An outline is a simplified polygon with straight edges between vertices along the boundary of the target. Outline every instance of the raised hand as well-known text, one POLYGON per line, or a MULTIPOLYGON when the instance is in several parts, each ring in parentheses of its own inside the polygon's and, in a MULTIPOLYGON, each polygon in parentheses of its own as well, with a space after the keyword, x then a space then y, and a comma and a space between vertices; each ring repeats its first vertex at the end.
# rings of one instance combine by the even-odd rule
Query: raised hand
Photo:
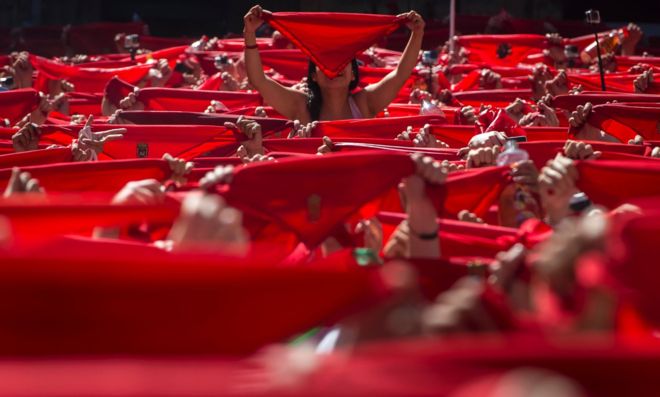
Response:
POLYGON ((585 144, 584 142, 580 141, 567 140, 564 146, 563 151, 565 157, 575 160, 586 160, 597 159, 602 155, 602 151, 594 151, 594 150, 591 144, 585 144))
POLYGON ((421 128, 413 140, 413 144, 415 147, 438 148, 447 148, 450 146, 445 143, 436 139, 436 138, 431 132, 431 127, 428 123, 421 128))
POLYGON ((321 155, 329 153, 337 150, 332 141, 329 137, 325 136, 322 138, 323 144, 317 148, 317 155, 321 155))
POLYGON ((19 168, 14 167, 6 189, 3 194, 5 198, 25 193, 36 193, 43 194, 44 192, 43 188, 39 185, 39 181, 31 176, 29 172, 21 172, 19 168))
POLYGON ((165 197, 164 188, 160 182, 154 179, 147 179, 143 180, 140 180, 128 182, 112 199, 112 204, 123 205, 139 204, 146 205, 150 205, 162 203, 165 197))
POLYGON ((22 127, 19 131, 12 135, 12 142, 15 152, 29 151, 38 149, 39 138, 41 134, 39 127, 33 123, 29 123, 22 127))
POLYGON ((409 29, 414 33, 419 33, 424 31, 425 26, 425 22, 421 16, 418 12, 412 10, 406 13, 400 14, 398 16, 406 19, 405 26, 409 29))
POLYGON ((79 135, 77 143, 77 150, 81 150, 92 157, 84 160, 96 160, 98 155, 103 151, 104 144, 109 141, 112 141, 122 139, 127 130, 124 128, 111 129, 106 131, 96 132, 91 132, 91 125, 93 122, 93 116, 90 114, 83 128, 79 131, 79 135))
POLYGON ((566 73, 564 70, 560 70, 558 74, 552 79, 545 82, 544 85, 547 93, 551 94, 551 95, 555 96, 568 93, 569 89, 568 82, 568 78, 566 73))
POLYGON ((255 33, 258 28, 264 23, 263 16, 263 11, 264 11, 260 5, 255 5, 245 14, 244 19, 244 33, 255 33))
POLYGON ((261 126, 257 121, 240 116, 235 123, 228 122, 224 123, 225 127, 243 134, 249 139, 241 143, 243 149, 239 148, 240 151, 245 153, 250 158, 257 154, 262 155, 266 152, 263 146, 263 140, 261 126))
POLYGON ((172 175, 170 178, 178 187, 185 184, 187 180, 185 176, 191 172, 194 166, 194 163, 186 161, 182 159, 174 157, 168 153, 163 154, 163 160, 167 161, 171 171, 172 171, 172 175))
POLYGON ((459 221, 474 223, 484 224, 485 222, 479 217, 475 214, 466 209, 464 209, 459 212, 457 217, 459 221))
POLYGON ((215 167, 212 171, 207 172, 205 176, 200 179, 199 184, 200 188, 207 190, 219 184, 223 184, 230 183, 233 175, 233 166, 228 165, 226 166, 219 166, 215 167))
POLYGON ((579 175, 577 170, 571 159, 558 154, 555 159, 549 160, 546 166, 542 169, 538 179, 540 197, 548 219, 551 224, 556 224, 569 213, 569 205, 571 197, 578 192, 575 185, 579 175))
POLYGON ((466 163, 466 168, 477 168, 481 167, 492 166, 496 164, 497 157, 501 151, 501 146, 493 146, 491 147, 483 147, 472 149, 468 153, 466 163))

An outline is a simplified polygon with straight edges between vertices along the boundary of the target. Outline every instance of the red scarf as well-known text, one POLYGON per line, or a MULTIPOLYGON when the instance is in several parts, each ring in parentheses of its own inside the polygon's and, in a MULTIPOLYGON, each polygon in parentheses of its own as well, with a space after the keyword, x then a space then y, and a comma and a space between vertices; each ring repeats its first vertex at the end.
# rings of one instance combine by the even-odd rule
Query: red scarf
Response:
POLYGON ((478 35, 458 36, 457 44, 469 50, 468 59, 471 63, 477 62, 484 62, 490 65, 515 66, 528 56, 535 53, 539 53, 547 47, 547 41, 545 37, 540 35, 522 34, 513 34, 509 35, 478 35))
POLYGON ((611 92, 611 91, 601 92, 603 91, 585 91, 575 95, 564 94, 554 97, 552 101, 552 106, 571 111, 575 110, 577 106, 586 104, 588 102, 594 105, 599 105, 614 101, 621 103, 628 103, 647 102, 652 103, 660 101, 658 95, 648 94, 611 92))
MULTIPOLYGON (((659 139, 658 128, 658 124, 660 121, 660 107, 637 105, 605 104, 594 106, 589 116, 587 122, 592 125, 599 128, 620 141, 626 143, 637 135, 641 135, 644 139, 651 140, 659 139)), ((576 134, 575 128, 571 128, 571 133, 576 134)))
POLYGON ((0 119, 7 119, 12 126, 28 114, 36 109, 40 102, 39 94, 34 89, 20 89, 0 92, 0 119))
POLYGON ((75 85, 76 92, 83 92, 94 93, 103 92, 105 86, 115 76, 133 85, 137 84, 142 78, 146 76, 152 65, 144 64, 121 68, 114 69, 92 68, 84 68, 62 64, 40 57, 32 55, 30 61, 38 72, 38 77, 35 83, 35 88, 44 92, 48 92, 47 79, 58 80, 64 79, 75 85))
MULTIPOLYGON (((62 192, 93 191, 110 193, 115 194, 129 181, 139 180, 152 178, 163 182, 171 175, 171 171, 166 161, 151 159, 136 159, 130 160, 67 163, 24 167, 22 171, 28 171, 35 178, 39 180, 41 186, 48 192, 62 192)), ((2 169, 0 173, 0 187, 6 187, 12 172, 12 169, 2 169)))
POLYGON ((265 345, 281 341, 347 313, 356 305, 382 295, 373 273, 356 267, 350 268, 329 264, 318 266, 277 267, 265 258, 246 259, 188 252, 168 253, 153 247, 110 240, 62 239, 43 246, 0 253, 1 300, 13 303, 0 307, 0 339, 12 342, 0 344, 0 351, 5 355, 28 354, 230 354, 249 354, 265 345), (25 312, 30 312, 31 321, 26 321, 25 312))
POLYGON ((161 88, 144 88, 137 91, 137 99, 145 105, 145 110, 169 110, 195 112, 203 112, 210 104, 212 100, 221 101, 228 109, 236 109, 251 106, 258 106, 262 104, 262 97, 257 93, 218 91, 207 91, 187 89, 161 88))
POLYGON ((576 162, 580 176, 577 182, 578 188, 588 195, 594 203, 603 205, 611 209, 634 199, 660 195, 660 162, 652 161, 637 161, 633 160, 619 161, 600 160, 596 161, 584 161, 576 162))
POLYGON ((363 14, 335 13, 280 12, 264 14, 264 19, 293 43, 304 53, 312 59, 315 63, 327 76, 332 78, 342 71, 352 59, 378 41, 384 36, 394 31, 400 26, 402 19, 396 16, 363 14))
POLYGON ((398 184, 402 177, 409 175, 414 171, 414 164, 407 155, 373 152, 356 152, 311 157, 282 159, 275 163, 259 163, 235 170, 231 183, 223 194, 230 204, 235 206, 245 212, 276 223, 285 228, 293 231, 307 246, 312 247, 322 242, 345 219, 364 204, 378 197, 398 184), (261 194, 255 194, 255 186, 260 190, 261 194))
POLYGON ((43 165, 48 164, 68 162, 72 160, 71 148, 59 148, 35 150, 0 155, 0 169, 15 167, 23 167, 35 165, 43 165))

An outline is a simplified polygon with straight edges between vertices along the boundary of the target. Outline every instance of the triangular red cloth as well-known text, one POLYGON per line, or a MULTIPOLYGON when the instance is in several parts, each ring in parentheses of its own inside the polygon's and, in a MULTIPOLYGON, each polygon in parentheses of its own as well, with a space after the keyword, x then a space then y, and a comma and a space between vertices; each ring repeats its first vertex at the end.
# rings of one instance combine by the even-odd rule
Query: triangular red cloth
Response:
POLYGON ((496 89, 494 90, 486 90, 466 91, 454 93, 453 97, 465 106, 471 106, 478 107, 482 104, 487 105, 491 105, 497 108, 503 108, 507 106, 518 98, 528 101, 532 99, 532 91, 528 89, 496 89))
POLYGON ((301 241, 310 247, 315 246, 323 241, 335 227, 364 204, 378 197, 398 184, 401 178, 414 172, 414 165, 409 156, 395 153, 363 152, 352 152, 321 156, 282 159, 275 163, 258 163, 236 170, 231 183, 223 194, 229 203, 249 214, 273 221, 297 234, 301 241), (260 193, 255 195, 255 189, 258 185, 260 193))
POLYGON ((41 165, 65 162, 68 162, 72 160, 72 153, 71 148, 59 148, 35 150, 0 155, 0 169, 15 167, 22 167, 36 165, 41 165))
POLYGON ((388 118, 366 119, 356 119, 329 121, 321 121, 312 131, 312 135, 316 137, 328 136, 332 138, 344 137, 349 138, 361 137, 366 138, 380 138, 393 139, 400 133, 406 130, 408 126, 418 129, 427 124, 434 126, 445 124, 444 116, 432 115, 430 116, 392 117, 388 118))
MULTIPOLYGON (((202 125, 169 125, 164 123, 160 125, 122 125, 92 124, 92 131, 103 131, 113 128, 125 128, 127 131, 121 139, 106 142, 103 147, 103 152, 98 158, 102 160, 115 159, 160 158, 166 153, 188 160, 210 151, 225 144, 236 142, 233 136, 224 126, 202 125)), ((44 141, 66 145, 70 144, 72 139, 76 139, 83 125, 64 125, 54 126, 50 125, 42 127, 42 134, 44 141)))
POLYGON ((571 111, 575 110, 577 106, 586 104, 588 102, 594 105, 600 105, 615 101, 621 103, 630 103, 647 102, 652 103, 660 101, 660 96, 651 94, 626 93, 607 91, 585 91, 576 95, 564 94, 554 97, 552 101, 552 106, 571 111))
POLYGON ((337 265, 276 267, 272 261, 262 258, 238 258, 189 252, 170 253, 148 245, 124 243, 116 240, 61 239, 34 249, 0 251, 0 300, 13 303, 0 306, 0 352, 5 355, 20 354, 193 354, 248 354, 270 343, 279 342, 351 312, 355 306, 381 297, 383 293, 375 273, 355 267, 337 265))
POLYGON ((20 89, 3 92, 0 92, 0 123, 3 119, 7 119, 12 126, 29 113, 36 109, 40 101, 39 94, 34 89, 20 89))
MULTIPOLYGON (((202 125, 223 126, 225 122, 236 122, 240 115, 174 111, 123 111, 118 114, 122 119, 134 124, 143 125, 202 125)), ((249 116, 248 119, 255 120, 261 125, 263 137, 268 136, 275 132, 283 130, 292 126, 292 122, 284 119, 249 116)))
MULTIPOLYGON (((660 105, 655 105, 659 107, 645 106, 643 104, 633 105, 611 104, 600 105, 594 106, 591 113, 589 114, 587 122, 613 136, 623 143, 627 143, 629 139, 634 139, 636 135, 640 135, 646 140, 657 140, 660 136, 658 129, 660 119, 660 105)), ((571 127, 571 134, 577 134, 575 128, 571 127)))
POLYGON ((654 258, 657 252, 658 237, 660 233, 660 215, 657 211, 657 201, 658 197, 654 197, 656 207, 651 210, 645 208, 644 215, 630 214, 622 219, 617 219, 613 226, 612 239, 608 245, 610 256, 608 271, 615 279, 619 283, 626 288, 628 293, 624 295, 635 305, 645 319, 656 326, 660 323, 660 311, 657 306, 660 290, 656 287, 659 276, 657 262, 648 258, 654 258))
POLYGON ((521 34, 513 34, 509 35, 480 35, 458 36, 457 44, 469 50, 468 59, 471 63, 478 62, 484 62, 490 65, 494 65, 515 66, 529 55, 542 52, 543 49, 547 48, 547 40, 543 35, 521 34))
MULTIPOLYGON (((605 78, 606 88, 609 91, 627 93, 635 93, 634 81, 640 74, 632 74, 625 72, 623 73, 614 73, 606 74, 605 78)), ((568 77, 569 82, 574 85, 582 85, 583 88, 587 90, 599 90, 602 88, 599 74, 595 73, 596 74, 569 74, 568 77)), ((660 94, 660 84, 650 82, 644 93, 647 94, 660 94)))
MULTIPOLYGON (((93 191, 115 193, 130 181, 153 178, 162 182, 171 176, 171 170, 166 160, 144 159, 136 159, 134 160, 125 160, 90 162, 67 163, 24 167, 22 171, 28 171, 35 178, 39 180, 41 186, 48 192, 62 192, 93 191)), ((2 169, 0 173, 0 189, 4 190, 12 173, 12 169, 2 169)))
POLYGON ((221 101, 228 109, 235 109, 252 106, 258 106, 262 104, 262 97, 257 93, 222 91, 207 91, 187 89, 163 88, 145 88, 139 90, 136 94, 138 101, 142 102, 145 106, 145 110, 174 110, 179 111, 202 112, 209 106, 212 100, 221 101))
POLYGON ((69 234, 90 235, 95 227, 120 227, 138 225, 144 222, 169 225, 174 221, 179 213, 180 205, 176 200, 169 200, 162 204, 144 205, 137 204, 125 205, 113 205, 105 203, 96 203, 93 197, 82 193, 82 198, 92 201, 86 203, 81 200, 58 200, 57 195, 50 194, 47 201, 31 203, 15 202, 8 200, 0 200, 0 214, 6 217, 10 221, 12 236, 21 243, 34 242, 43 239, 50 239, 69 234), (41 227, 34 227, 37 221, 41 227))
POLYGON ((581 161, 577 163, 579 178, 576 186, 585 193, 596 204, 603 205, 611 209, 635 199, 660 195, 660 161, 641 161, 631 160, 621 161, 600 160, 596 161, 581 161))
POLYGON ((48 59, 31 55, 30 60, 35 69, 39 72, 35 87, 44 92, 48 92, 47 83, 48 79, 57 80, 64 79, 75 85, 76 92, 85 92, 92 93, 103 92, 104 88, 109 81, 115 76, 131 84, 135 84, 145 77, 152 65, 148 64, 143 64, 115 69, 93 68, 92 67, 86 68, 62 64, 48 59))
POLYGON ((300 50, 310 57, 327 76, 332 78, 342 71, 347 64, 360 53, 399 27, 402 19, 396 16, 350 13, 321 13, 299 12, 264 13, 264 18, 267 22, 295 44, 300 50))
POLYGON ((500 132, 504 132, 508 137, 517 136, 526 136, 525 130, 521 127, 501 108, 497 113, 494 119, 490 124, 485 130, 484 132, 489 132, 493 131, 500 132))

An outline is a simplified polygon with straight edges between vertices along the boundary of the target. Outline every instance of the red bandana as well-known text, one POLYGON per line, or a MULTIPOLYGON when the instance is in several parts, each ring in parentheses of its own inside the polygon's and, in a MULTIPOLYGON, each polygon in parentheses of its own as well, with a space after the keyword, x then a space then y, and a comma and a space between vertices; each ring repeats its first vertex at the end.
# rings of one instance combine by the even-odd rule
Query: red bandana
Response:
POLYGON ((37 108, 40 101, 39 95, 34 89, 20 89, 3 92, 0 92, 0 122, 7 118, 11 127, 25 116, 37 108))
POLYGON ((400 26, 401 19, 395 16, 381 15, 340 13, 278 12, 264 15, 265 20, 292 42, 303 52, 310 57, 327 76, 332 78, 342 71, 347 64, 360 53, 400 26))

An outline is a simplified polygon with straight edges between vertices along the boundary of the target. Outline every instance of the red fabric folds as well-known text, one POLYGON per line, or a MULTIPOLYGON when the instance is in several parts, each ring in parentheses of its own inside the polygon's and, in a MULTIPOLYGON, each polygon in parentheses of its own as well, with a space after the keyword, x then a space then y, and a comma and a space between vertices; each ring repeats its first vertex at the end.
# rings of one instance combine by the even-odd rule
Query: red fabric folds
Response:
POLYGON ((374 297, 375 284, 371 273, 359 268, 349 269, 337 265, 276 268, 268 260, 235 258, 189 253, 169 253, 150 246, 106 240, 67 239, 26 251, 0 252, 0 300, 7 303, 0 307, 0 353, 9 354, 245 354, 305 331, 347 311, 349 307, 374 297))
POLYGON ((334 77, 357 55, 399 27, 401 19, 395 16, 363 14, 337 13, 276 12, 271 14, 265 14, 264 18, 268 23, 296 45, 303 52, 312 59, 327 76, 334 77))
POLYGON ((453 94, 454 98, 459 101, 465 106, 471 106, 478 107, 483 104, 486 105, 491 105, 497 108, 502 108, 507 106, 518 98, 525 100, 532 100, 532 91, 528 89, 496 89, 494 90, 488 90, 468 91, 458 92, 453 94))
POLYGON ((575 95, 565 94, 554 97, 552 101, 552 106, 571 111, 575 110, 579 105, 583 105, 588 102, 594 105, 600 105, 615 101, 621 103, 627 103, 650 102, 648 103, 660 102, 660 96, 651 94, 637 94, 604 91, 586 91, 575 95))
POLYGON ((588 195, 594 203, 603 205, 612 209, 631 200, 646 197, 660 195, 660 162, 628 160, 624 161, 604 160, 596 161, 581 161, 576 164, 580 175, 577 184, 578 188, 588 195))
POLYGON ((403 176, 410 175, 414 170, 414 165, 409 156, 389 153, 357 152, 312 157, 283 159, 276 163, 258 163, 236 170, 231 183, 223 194, 228 202, 247 213, 272 221, 296 233, 300 240, 310 247, 315 246, 320 243, 345 219, 363 205, 396 186, 403 176), (255 194, 254 186, 260 186, 261 194, 255 194))
MULTIPOLYGON (((223 114, 169 111, 123 111, 118 114, 122 119, 131 123, 141 125, 157 124, 164 125, 204 125, 223 126, 225 122, 236 122, 238 115, 223 114)), ((273 118, 265 118, 252 116, 247 118, 252 119, 258 122, 262 128, 262 135, 268 136, 275 132, 281 131, 292 126, 292 122, 288 120, 273 118)))
POLYGON ((0 92, 0 119, 7 119, 11 125, 13 125, 22 119, 22 118, 36 109, 40 101, 38 92, 32 89, 20 89, 3 92, 0 92))
POLYGON ((312 131, 312 135, 316 137, 328 136, 332 138, 339 137, 353 138, 357 137, 368 138, 380 138, 393 139, 400 133, 406 130, 409 125, 418 130, 426 124, 437 125, 445 124, 445 120, 442 116, 429 116, 397 117, 370 119, 356 119, 332 121, 321 121, 312 131))
MULTIPOLYGON (((188 160, 210 151, 226 143, 234 143, 235 139, 224 126, 204 125, 169 125, 165 123, 161 125, 118 125, 96 124, 92 125, 92 131, 101 131, 113 128, 125 128, 127 131, 121 139, 106 142, 103 147, 101 159, 161 158, 165 153, 188 160)), ((71 136, 71 138, 77 137, 82 125, 70 126, 47 127, 46 131, 49 135, 63 133, 71 136)))
POLYGON ((61 148, 47 149, 28 151, 0 155, 0 169, 15 167, 20 167, 58 163, 71 161, 72 157, 71 148, 61 148))
POLYGON ((174 200, 169 200, 162 204, 146 205, 112 205, 104 203, 94 203, 94 197, 81 196, 93 202, 80 202, 83 200, 59 200, 51 195, 45 202, 26 203, 22 202, 18 203, 8 200, 0 201, 0 215, 5 216, 9 220, 13 237, 22 242, 32 242, 43 239, 50 239, 67 234, 90 235, 95 227, 121 227, 139 225, 143 222, 170 225, 175 219, 179 212, 180 204, 174 200))
POLYGON ((76 92, 98 93, 103 91, 107 83, 115 76, 131 84, 136 84, 147 74, 152 65, 148 64, 144 64, 127 67, 113 69, 93 68, 84 68, 61 64, 42 57, 35 56, 31 56, 30 59, 35 69, 39 72, 37 80, 34 87, 47 93, 47 79, 57 80, 64 79, 75 85, 76 92))
POLYGON ((626 143, 637 135, 641 135, 645 140, 655 140, 660 137, 658 128, 660 121, 660 104, 658 107, 625 105, 617 104, 607 104, 594 106, 592 111, 588 118, 587 122, 613 136, 622 142, 626 143))
POLYGON ((145 110, 170 110, 196 112, 203 112, 210 105, 210 101, 214 100, 222 102, 227 108, 232 109, 254 106, 258 106, 262 104, 262 97, 257 93, 214 91, 207 91, 187 89, 159 88, 145 88, 137 91, 137 99, 145 105, 145 110))
MULTIPOLYGON (((95 191, 114 194, 129 181, 153 178, 160 181, 164 181, 171 176, 171 171, 166 161, 151 159, 138 159, 134 160, 126 160, 91 162, 83 162, 23 167, 22 171, 28 171, 35 178, 39 180, 41 186, 48 192, 66 192, 95 191)), ((0 188, 4 191, 11 175, 12 169, 0 170, 0 188)))
POLYGON ((547 47, 547 41, 545 37, 541 35, 521 34, 514 34, 510 35, 484 35, 458 36, 457 44, 469 50, 468 59, 471 63, 478 62, 484 62, 490 65, 515 66, 529 55, 540 52, 547 47))

